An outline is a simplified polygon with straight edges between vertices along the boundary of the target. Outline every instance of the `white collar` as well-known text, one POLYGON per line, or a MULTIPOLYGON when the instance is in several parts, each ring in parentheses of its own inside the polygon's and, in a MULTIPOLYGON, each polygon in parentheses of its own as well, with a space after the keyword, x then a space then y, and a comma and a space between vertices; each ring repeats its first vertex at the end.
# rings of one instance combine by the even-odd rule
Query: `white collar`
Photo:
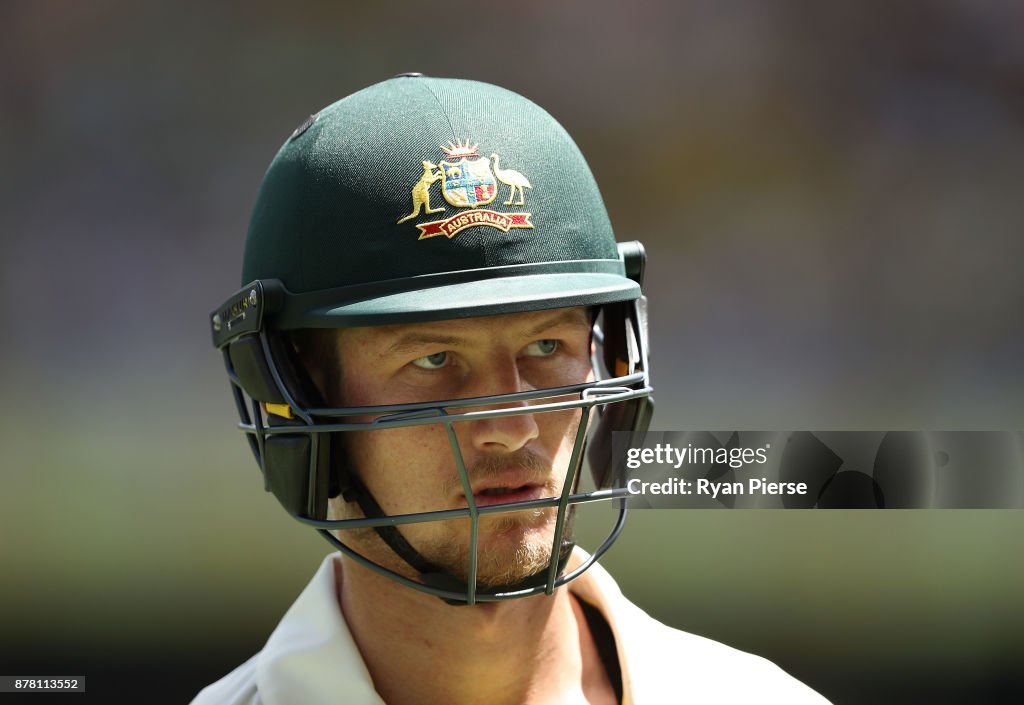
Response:
MULTIPOLYGON (((341 559, 339 553, 326 556, 314 577, 282 619, 257 658, 256 681, 261 698, 266 705, 335 705, 341 697, 348 705, 385 705, 374 688, 371 677, 350 632, 337 600, 334 562, 341 559)), ((621 661, 623 655, 612 607, 621 597, 619 589, 609 574, 596 563, 567 586, 573 594, 597 608, 603 614, 615 633, 621 661)), ((582 549, 577 548, 570 559, 569 570, 573 569, 589 557, 582 549)), ((624 688, 628 691, 626 669, 623 667, 624 688)))

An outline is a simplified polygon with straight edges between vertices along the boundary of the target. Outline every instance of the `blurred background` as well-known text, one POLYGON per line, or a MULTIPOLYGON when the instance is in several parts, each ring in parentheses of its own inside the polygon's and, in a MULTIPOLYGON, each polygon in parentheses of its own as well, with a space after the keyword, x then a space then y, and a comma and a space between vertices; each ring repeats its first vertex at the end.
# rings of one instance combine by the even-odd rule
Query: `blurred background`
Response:
MULTIPOLYGON (((236 423, 220 359, 210 344, 206 315, 237 287, 247 219, 263 172, 280 144, 308 114, 360 88, 406 70, 484 80, 518 91, 548 109, 575 137, 595 172, 620 240, 641 239, 647 246, 658 429, 1023 429, 1024 260, 1024 5, 1018 2, 929 2, 585 1, 497 3, 177 2, 9 0, 0 4, 0 469, 0 675, 86 675, 90 701, 179 703, 256 652, 329 548, 318 536, 289 519, 263 487, 236 423)), ((1019 702, 1024 690, 1022 511, 653 511, 637 512, 604 562, 638 604, 667 623, 767 656, 838 703, 1019 702)))

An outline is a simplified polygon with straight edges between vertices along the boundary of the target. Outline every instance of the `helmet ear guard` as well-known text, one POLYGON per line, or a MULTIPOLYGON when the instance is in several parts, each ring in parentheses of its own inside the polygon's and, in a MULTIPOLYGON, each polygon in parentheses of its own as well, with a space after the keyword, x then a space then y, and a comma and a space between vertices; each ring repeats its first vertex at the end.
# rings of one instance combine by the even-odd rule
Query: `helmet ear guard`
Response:
POLYGON ((245 412, 241 421, 260 427, 258 415, 265 415, 267 427, 291 426, 305 430, 298 433, 258 434, 254 451, 264 476, 265 489, 273 494, 291 515, 313 519, 326 519, 328 499, 340 493, 340 477, 331 468, 332 447, 340 442, 337 435, 308 430, 313 421, 305 410, 325 407, 318 389, 303 369, 289 340, 281 332, 265 331, 240 335, 226 345, 225 358, 233 382, 249 397, 263 405, 254 404, 251 414, 242 403, 238 407, 245 412))
MULTIPOLYGON (((648 347, 646 297, 641 295, 638 299, 605 305, 601 313, 601 332, 603 336, 603 362, 605 369, 611 377, 622 377, 638 371, 648 374, 648 347)), ((615 404, 598 407, 599 418, 597 426, 589 441, 587 457, 595 485, 599 488, 613 487, 622 476, 624 468, 615 466, 613 455, 613 431, 640 433, 647 431, 654 408, 654 402, 650 395, 615 404)), ((639 241, 619 243, 618 248, 628 276, 642 286, 646 261, 645 250, 639 241)))
MULTIPOLYGON (((612 488, 622 478, 624 467, 616 467, 613 455, 613 432, 644 433, 647 429, 654 411, 654 401, 649 395, 614 404, 598 407, 599 417, 596 428, 590 437, 587 456, 594 482, 597 488, 612 488)), ((646 325, 644 300, 638 300, 605 306, 602 330, 605 336, 604 349, 604 360, 613 377, 621 377, 640 371, 647 373, 646 354, 646 340, 639 337, 639 329, 646 325), (644 341, 643 345, 638 344, 640 340, 644 341)))

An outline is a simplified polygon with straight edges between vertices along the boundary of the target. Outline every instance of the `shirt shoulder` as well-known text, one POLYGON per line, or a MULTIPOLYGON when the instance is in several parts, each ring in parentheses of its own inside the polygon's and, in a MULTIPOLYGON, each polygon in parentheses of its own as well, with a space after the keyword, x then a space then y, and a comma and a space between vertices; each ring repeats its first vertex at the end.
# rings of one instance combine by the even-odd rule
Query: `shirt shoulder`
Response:
POLYGON ((633 705, 691 700, 703 703, 783 702, 794 705, 823 705, 829 703, 824 697, 768 660, 739 650, 713 640, 672 628, 656 620, 625 597, 612 577, 599 565, 594 565, 569 587, 578 597, 597 607, 612 629, 623 678, 624 702, 633 705))
POLYGON ((263 705, 257 691, 256 678, 256 666, 258 655, 256 655, 219 680, 206 687, 192 700, 191 705, 263 705))
POLYGON ((769 660, 734 648, 708 638, 674 629, 659 622, 631 603, 619 606, 620 634, 624 642, 621 657, 626 660, 625 669, 634 694, 634 703, 660 702, 669 693, 685 694, 706 703, 783 702, 795 705, 823 705, 829 703, 825 698, 769 660))

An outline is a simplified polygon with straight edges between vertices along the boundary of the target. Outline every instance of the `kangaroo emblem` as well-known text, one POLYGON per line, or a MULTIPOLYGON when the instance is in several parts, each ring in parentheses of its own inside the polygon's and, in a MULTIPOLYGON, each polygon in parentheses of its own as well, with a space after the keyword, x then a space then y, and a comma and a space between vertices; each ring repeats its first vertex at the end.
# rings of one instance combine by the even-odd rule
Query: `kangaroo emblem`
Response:
POLYGON ((429 200, 430 195, 429 191, 432 184, 443 178, 443 174, 440 170, 433 172, 438 167, 431 162, 425 160, 422 162, 423 168, 423 174, 417 183, 412 187, 411 192, 413 204, 413 211, 408 215, 399 219, 397 223, 402 223, 419 215, 422 206, 427 214, 441 212, 445 208, 431 208, 429 200))
POLYGON ((478 143, 460 140, 439 146, 445 157, 436 163, 426 160, 422 161, 422 174, 411 190, 412 212, 400 218, 396 223, 401 224, 418 217, 422 213, 431 214, 446 211, 444 207, 432 208, 430 204, 430 191, 435 183, 440 182, 441 195, 449 205, 461 210, 446 218, 416 224, 420 240, 443 236, 450 240, 465 229, 495 228, 506 234, 512 229, 533 229, 534 225, 530 220, 532 214, 527 212, 494 211, 487 207, 498 198, 501 183, 511 188, 505 206, 523 206, 525 200, 524 189, 533 189, 529 180, 520 171, 500 168, 500 155, 481 156, 478 143))

